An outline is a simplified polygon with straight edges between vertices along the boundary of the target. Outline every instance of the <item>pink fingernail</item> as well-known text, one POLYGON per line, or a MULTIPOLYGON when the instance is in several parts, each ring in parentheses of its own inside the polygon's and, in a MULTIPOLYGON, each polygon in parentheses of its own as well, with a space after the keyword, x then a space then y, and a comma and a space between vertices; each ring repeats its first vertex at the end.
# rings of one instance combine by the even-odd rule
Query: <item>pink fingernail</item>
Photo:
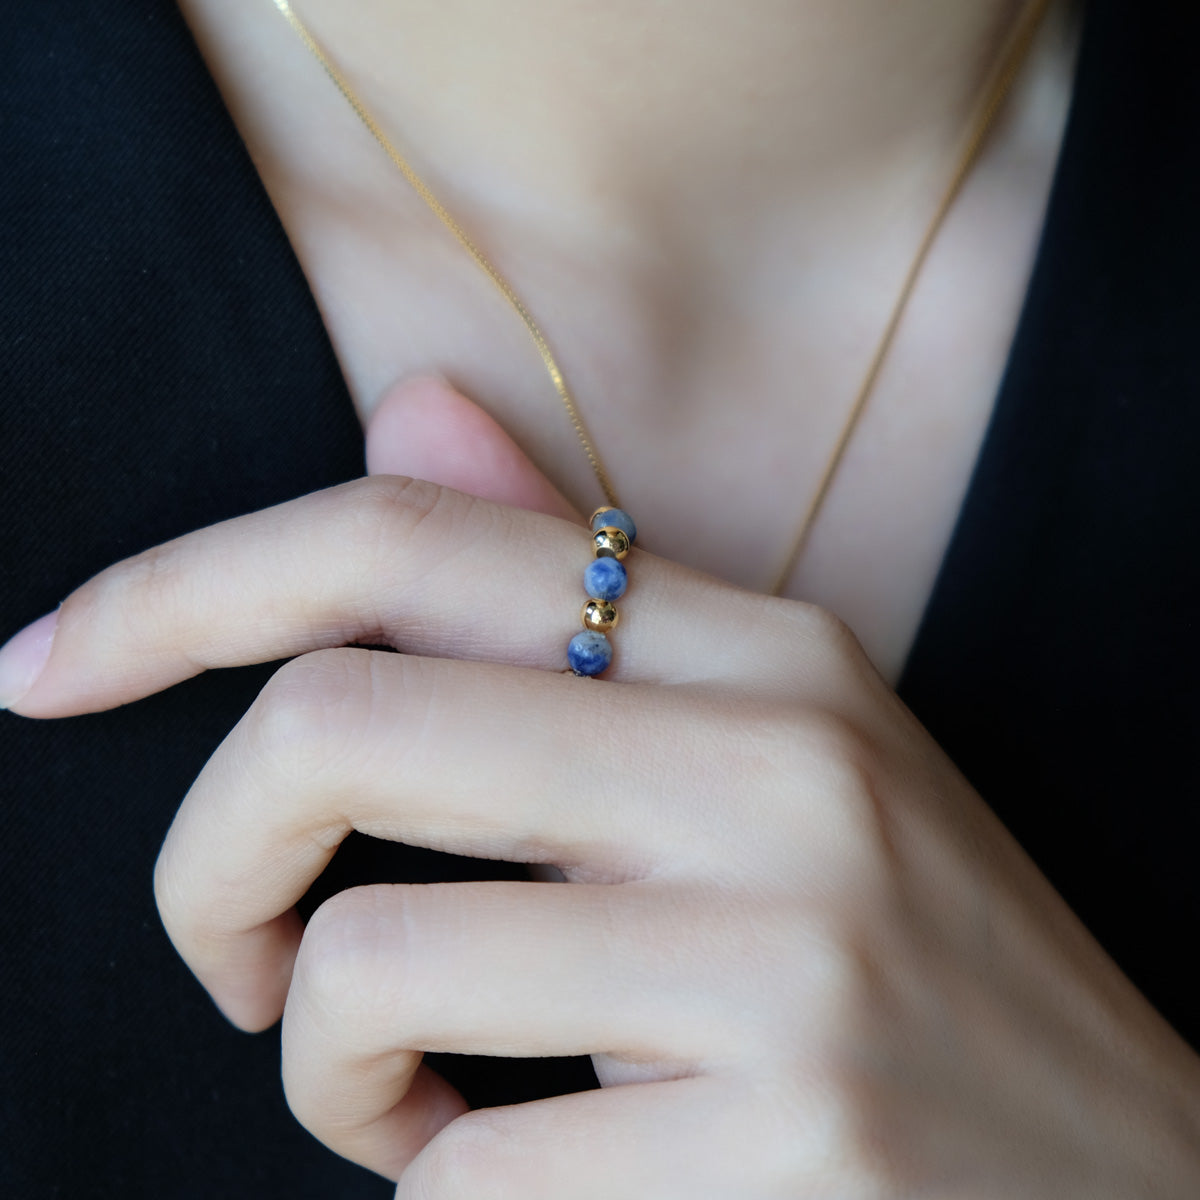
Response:
POLYGON ((31 690, 40 675, 49 655, 59 614, 55 611, 40 618, 13 636, 0 650, 0 708, 9 708, 31 690))

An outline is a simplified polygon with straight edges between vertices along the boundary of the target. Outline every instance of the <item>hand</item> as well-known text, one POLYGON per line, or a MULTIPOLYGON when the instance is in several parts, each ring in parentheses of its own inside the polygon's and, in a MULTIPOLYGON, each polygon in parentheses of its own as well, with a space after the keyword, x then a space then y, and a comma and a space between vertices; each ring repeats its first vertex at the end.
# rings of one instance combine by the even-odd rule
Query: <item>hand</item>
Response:
MULTIPOLYGON (((334 1150, 399 1181, 398 1197, 985 1197, 1195 1197, 1200 1186, 1197 1060, 1102 953, 830 615, 800 604, 752 595, 635 550, 610 678, 593 683, 560 675, 589 544, 581 526, 390 475, 356 482, 187 536, 104 571, 64 602, 47 668, 16 708, 31 716, 61 716, 133 701, 204 669, 300 655, 278 672, 187 794, 154 875, 163 921, 180 952, 232 1022, 256 1030, 284 1016, 284 1086, 297 1117, 334 1150), (333 897, 303 929, 293 906, 350 829, 443 850, 561 866, 570 882, 364 887, 333 897), (592 1053, 604 1090, 475 1114, 419 1060, 424 1049, 517 1056, 592 1053), (354 640, 395 644, 402 656, 343 647, 354 640)), ((546 508, 566 503, 526 477, 546 508)))

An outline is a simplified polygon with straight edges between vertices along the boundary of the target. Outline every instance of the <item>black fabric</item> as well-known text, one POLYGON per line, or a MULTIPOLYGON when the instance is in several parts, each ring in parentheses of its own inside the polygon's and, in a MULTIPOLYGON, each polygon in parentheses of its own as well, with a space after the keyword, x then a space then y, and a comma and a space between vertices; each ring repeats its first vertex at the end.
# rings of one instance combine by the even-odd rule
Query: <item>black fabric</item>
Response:
MULTIPOLYGON (((1075 107, 1038 268, 976 478, 902 684, 902 693, 1124 967, 1185 1035, 1200 1038, 1185 962, 1200 911, 1196 880, 1196 567, 1197 357, 1197 166, 1192 153, 1200 96, 1187 54, 1200 30, 1182 6, 1165 21, 1148 6, 1097 0, 1089 16, 1075 107)), ((1 634, 15 631, 108 563, 192 529, 361 474, 361 435, 317 312, 279 225, 179 15, 166 0, 130 0, 106 6, 50 0, 0 10, 2 170, 0 205, 1 634)), ((277 1034, 246 1037, 225 1024, 176 957, 156 919, 149 871, 179 798, 271 672, 268 667, 211 674, 112 713, 41 723, 0 714, 3 1092, 0 1096, 0 1190, 17 1197, 388 1197, 389 1185, 331 1156, 293 1122, 280 1096, 277 1034)), ((354 840, 310 899, 360 880, 512 876, 511 869, 354 840)), ((587 1064, 439 1062, 475 1103, 497 1103, 591 1084, 587 1064)))
POLYGON ((1063 152, 1039 260, 983 454, 900 687, 901 694, 1126 972, 1193 1044, 1200 1043, 1200 1001, 1184 982, 1188 947, 1200 925, 1196 863, 1200 840, 1200 694, 1200 407, 1200 231, 1200 168, 1196 151, 1200 89, 1191 55, 1200 27, 1195 8, 1105 2, 1092 6, 1078 72, 1075 115, 1063 152))

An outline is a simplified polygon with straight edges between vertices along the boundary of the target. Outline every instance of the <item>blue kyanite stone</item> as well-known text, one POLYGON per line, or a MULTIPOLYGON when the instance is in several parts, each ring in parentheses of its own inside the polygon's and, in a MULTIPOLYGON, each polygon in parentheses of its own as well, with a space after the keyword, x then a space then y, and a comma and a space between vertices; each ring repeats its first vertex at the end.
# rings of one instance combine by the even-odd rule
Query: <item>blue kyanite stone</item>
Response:
POLYGON ((636 526, 629 514, 618 508, 614 508, 597 516, 592 523, 592 531, 595 532, 602 528, 613 527, 620 529, 625 533, 631 544, 636 540, 636 526))
POLYGON ((570 667, 577 675, 586 676, 598 675, 610 665, 612 658, 612 647, 603 633, 592 631, 585 631, 574 635, 568 646, 568 659, 570 667))
POLYGON ((584 577, 584 585, 589 597, 599 600, 612 601, 623 595, 627 586, 627 575, 624 565, 614 557, 596 558, 586 566, 584 577))

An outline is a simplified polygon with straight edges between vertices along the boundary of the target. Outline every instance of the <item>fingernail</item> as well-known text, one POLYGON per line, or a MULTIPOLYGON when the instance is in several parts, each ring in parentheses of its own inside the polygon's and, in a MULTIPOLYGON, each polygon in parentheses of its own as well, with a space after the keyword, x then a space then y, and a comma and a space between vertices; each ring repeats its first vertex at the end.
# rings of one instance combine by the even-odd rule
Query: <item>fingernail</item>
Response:
POLYGON ((40 675, 49 655, 59 614, 55 611, 40 618, 13 636, 0 650, 0 708, 9 708, 30 691, 40 675))

